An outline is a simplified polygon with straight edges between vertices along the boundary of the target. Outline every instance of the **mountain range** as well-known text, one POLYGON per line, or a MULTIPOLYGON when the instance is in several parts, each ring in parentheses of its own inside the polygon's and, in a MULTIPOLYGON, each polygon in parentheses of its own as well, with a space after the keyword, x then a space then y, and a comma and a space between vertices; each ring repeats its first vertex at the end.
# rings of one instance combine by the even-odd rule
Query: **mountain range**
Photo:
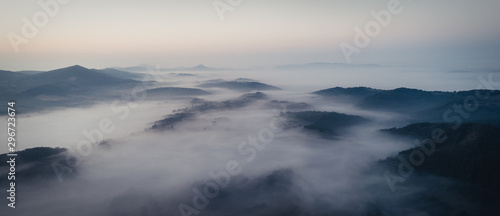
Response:
POLYGON ((313 94, 322 96, 327 100, 332 100, 347 101, 362 109, 376 110, 388 112, 394 112, 406 115, 414 122, 428 121, 437 122, 450 121, 458 115, 465 121, 490 123, 500 125, 500 112, 497 111, 500 107, 500 91, 496 90, 474 90, 454 92, 432 91, 426 91, 417 89, 403 88, 399 88, 391 90, 385 90, 362 87, 346 88, 336 87, 313 92, 313 94), (485 97, 477 97, 477 95, 488 95, 485 97))

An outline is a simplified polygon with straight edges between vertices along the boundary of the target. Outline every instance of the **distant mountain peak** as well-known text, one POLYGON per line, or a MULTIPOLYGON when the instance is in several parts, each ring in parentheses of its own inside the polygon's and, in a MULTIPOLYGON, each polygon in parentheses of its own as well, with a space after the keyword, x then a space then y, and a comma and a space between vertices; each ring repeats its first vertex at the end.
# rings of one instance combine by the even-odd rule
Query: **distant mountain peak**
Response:
POLYGON ((84 67, 79 65, 75 65, 68 67, 62 69, 88 69, 84 67))
POLYGON ((202 64, 198 64, 200 65, 196 65, 195 67, 190 68, 186 68, 184 69, 191 70, 214 70, 214 68, 211 68, 206 66, 202 64))
POLYGON ((219 70, 217 69, 208 67, 202 64, 200 64, 193 67, 179 67, 175 68, 163 69, 161 70, 168 71, 204 71, 219 70))
POLYGON ((209 67, 204 66, 206 65, 200 64, 192 68, 201 69, 209 69, 209 67))
MULTIPOLYGON (((65 72, 63 73, 70 72, 85 72, 90 71, 90 70, 86 68, 79 65, 73 65, 68 67, 57 69, 49 71, 47 72, 52 73, 58 73, 65 72)), ((37 74, 35 75, 39 75, 41 74, 37 74)))

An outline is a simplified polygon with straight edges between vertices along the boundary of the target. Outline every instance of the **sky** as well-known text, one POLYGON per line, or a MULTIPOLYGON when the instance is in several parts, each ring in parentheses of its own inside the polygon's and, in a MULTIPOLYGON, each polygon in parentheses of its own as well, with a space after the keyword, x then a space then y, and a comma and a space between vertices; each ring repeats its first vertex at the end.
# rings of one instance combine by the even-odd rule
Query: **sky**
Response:
POLYGON ((327 0, 277 0, 273 1, 259 0, 176 0, 139 1, 135 0, 82 1, 72 0, 36 0, 14 1, 0 0, 0 70, 49 70, 78 64, 90 68, 123 67, 141 64, 160 65, 164 67, 192 66, 203 64, 213 67, 233 67, 237 68, 317 62, 332 62, 361 64, 374 63, 378 64, 440 67, 453 69, 472 68, 500 68, 497 58, 500 54, 500 27, 497 23, 500 18, 500 1, 492 0, 469 1, 465 0, 420 1, 402 0, 349 1, 327 0), (389 3, 399 2, 399 13, 391 15, 390 21, 369 37, 370 42, 351 55, 349 62, 339 45, 343 43, 355 46, 356 27, 364 31, 367 24, 377 21, 370 12, 390 11, 389 3), (36 34, 28 35, 22 33, 30 25, 35 26, 36 34), (41 5, 56 2, 49 7, 49 14, 41 5), (219 11, 215 8, 213 4, 219 5, 219 11))

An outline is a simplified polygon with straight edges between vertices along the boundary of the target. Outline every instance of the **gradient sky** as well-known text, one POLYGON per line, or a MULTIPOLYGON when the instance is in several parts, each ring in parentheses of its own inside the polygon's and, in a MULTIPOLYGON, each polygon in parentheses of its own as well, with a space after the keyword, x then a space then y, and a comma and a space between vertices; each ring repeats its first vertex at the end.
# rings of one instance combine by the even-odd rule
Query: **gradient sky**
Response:
MULTIPOLYGON (((357 26, 363 28, 367 22, 374 20, 369 11, 387 9, 388 0, 363 1, 313 0, 245 0, 232 11, 224 14, 224 21, 220 20, 213 6, 213 0, 168 0, 144 1, 134 0, 80 1, 74 0, 60 7, 59 12, 47 22, 28 43, 19 45, 19 52, 15 53, 7 36, 11 32, 22 36, 23 16, 32 21, 34 14, 42 10, 38 3, 50 0, 30 0, 16 1, 0 0, 0 36, 0 70, 48 70, 77 64, 92 68, 103 68, 113 66, 131 66, 145 63, 165 67, 190 66, 203 64, 214 67, 244 67, 317 62, 346 62, 339 45, 342 41, 352 44, 355 33, 353 29, 357 26)), ((352 56, 353 63, 372 63, 398 65, 432 66, 451 68, 500 68, 500 42, 500 0, 484 0, 474 1, 464 0, 420 1, 400 0, 404 12, 393 16, 390 24, 382 30, 360 54, 352 56)))

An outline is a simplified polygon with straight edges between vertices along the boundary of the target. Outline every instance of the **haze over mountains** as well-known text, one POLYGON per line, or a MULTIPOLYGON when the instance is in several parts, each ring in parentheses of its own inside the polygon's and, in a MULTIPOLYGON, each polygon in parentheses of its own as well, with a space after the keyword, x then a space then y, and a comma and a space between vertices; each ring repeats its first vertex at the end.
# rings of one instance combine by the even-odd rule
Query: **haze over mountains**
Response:
POLYGON ((141 83, 136 80, 120 78, 116 76, 127 77, 132 77, 133 74, 118 71, 89 69, 79 66, 72 66, 65 68, 32 74, 28 74, 3 71, 0 73, 5 83, 1 86, 2 92, 0 98, 5 101, 13 99, 20 101, 19 108, 21 112, 36 111, 41 108, 90 104, 94 101, 105 100, 112 96, 117 96, 113 92, 131 88, 141 83))
MULTIPOLYGON (((16 209, 20 214, 65 215, 198 215, 272 215, 492 215, 500 209, 494 204, 500 202, 499 177, 493 170, 499 166, 494 159, 499 155, 500 113, 500 91, 493 88, 467 89, 460 91, 439 91, 402 87, 382 89, 365 86, 360 87, 327 85, 337 81, 327 72, 332 66, 339 70, 376 70, 379 65, 353 66, 312 64, 274 68, 281 79, 267 79, 267 70, 223 70, 200 67, 171 70, 122 69, 110 68, 99 70, 75 66, 44 72, 17 72, 1 71, 1 100, 15 99, 19 122, 17 179, 20 208, 16 209), (289 81, 289 76, 298 75, 318 81, 314 84, 303 80, 289 81), (68 207, 39 208, 47 205, 68 207)), ((0 164, 0 175, 6 175, 8 164, 0 164)), ((6 190, 7 181, 3 177, 0 181, 0 190, 6 190)), ((8 155, 2 154, 0 159, 6 160, 8 155)))
POLYGON ((150 70, 169 71, 204 71, 229 70, 233 70, 235 69, 223 68, 214 68, 208 67, 202 64, 197 65, 193 67, 185 67, 165 68, 158 68, 158 69, 154 67, 149 65, 143 64, 143 65, 128 67, 114 67, 114 69, 131 72, 142 72, 150 70))
MULTIPOLYGON (((266 67, 258 66, 246 68, 215 68, 206 66, 202 64, 197 65, 192 67, 184 67, 162 68, 158 68, 158 70, 163 71, 222 71, 229 70, 233 71, 244 70, 262 70, 267 68, 271 68, 279 70, 289 70, 312 69, 321 69, 344 68, 366 68, 381 67, 385 67, 384 65, 372 64, 354 64, 336 63, 318 62, 314 62, 316 63, 296 64, 281 65, 266 67)), ((143 64, 138 66, 126 67, 112 67, 115 69, 123 71, 134 72, 140 72, 149 70, 156 69, 155 67, 147 64, 143 64)))
MULTIPOLYGON (((381 90, 364 87, 344 88, 337 87, 335 88, 327 89, 314 92, 314 94, 325 96, 326 99, 333 98, 342 100, 353 101, 356 106, 361 108, 368 109, 400 113, 406 115, 414 121, 427 121, 440 122, 444 119, 451 119, 452 115, 447 114, 448 109, 462 105, 461 112, 467 112, 462 117, 469 121, 489 123, 496 124, 500 123, 499 103, 500 99, 499 91, 481 90, 474 90, 454 92, 430 91, 432 92, 415 89, 401 88, 390 90, 381 90), (469 117, 471 110, 478 113, 469 117), (480 100, 476 97, 477 95, 485 97, 480 100)), ((460 112, 459 108, 455 108, 455 112, 460 112)))
POLYGON ((500 1, 487 0, 431 1, 334 1, 330 0, 260 1, 222 0, 200 1, 160 0, 154 1, 38 0, 34 1, 2 1, 0 24, 0 124, 0 192, 0 216, 260 216, 497 216, 500 211, 500 162, 500 24, 500 1))
MULTIPOLYGON (((0 99, 7 100, 15 98, 21 101, 19 109, 23 112, 27 112, 40 110, 51 107, 68 107, 76 105, 90 104, 100 101, 118 97, 126 91, 140 86, 144 94, 148 94, 152 97, 177 96, 202 95, 211 94, 211 93, 200 89, 176 87, 167 87, 153 88, 155 81, 151 77, 152 75, 144 72, 152 72, 141 67, 141 73, 135 73, 122 71, 110 68, 100 70, 94 69, 89 69, 76 65, 70 67, 44 72, 37 72, 27 73, 24 71, 18 72, 0 71, 0 76, 4 82, 1 87, 2 93, 0 99), (141 81, 146 81, 150 78, 150 82, 145 87, 141 81)), ((230 82, 208 82, 198 85, 199 87, 210 88, 214 87, 231 89, 241 91, 278 89, 278 88, 258 82, 250 82, 244 79, 230 82)), ((208 69, 208 68, 201 65, 190 69, 198 71, 208 69)), ((174 71, 190 71, 183 68, 174 71)))

